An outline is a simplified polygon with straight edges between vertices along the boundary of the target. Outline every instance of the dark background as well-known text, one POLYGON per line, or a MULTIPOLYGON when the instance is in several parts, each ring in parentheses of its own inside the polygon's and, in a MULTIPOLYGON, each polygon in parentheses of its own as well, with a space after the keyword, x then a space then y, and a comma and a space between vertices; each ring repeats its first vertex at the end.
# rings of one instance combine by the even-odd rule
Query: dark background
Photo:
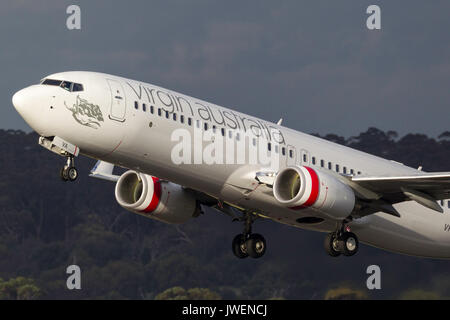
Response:
MULTIPOLYGON (((0 298, 17 299, 73 299, 78 298, 163 299, 172 298, 281 299, 366 298, 380 299, 415 298, 450 298, 450 275, 448 261, 417 258, 390 253, 363 245, 356 256, 333 259, 326 255, 322 246, 324 234, 306 231, 263 220, 255 222, 254 230, 265 235, 269 249, 263 258, 239 260, 231 252, 231 239, 242 230, 242 225, 213 210, 180 226, 168 225, 127 212, 116 203, 114 197, 114 184, 90 178, 86 175, 96 161, 83 157, 76 160, 81 174, 76 183, 61 182, 57 173, 65 160, 37 145, 37 134, 11 130, 0 130, 0 279, 0 298), (382 273, 382 289, 377 291, 366 290, 366 267, 373 264, 379 265, 382 273), (82 273, 82 289, 70 291, 66 287, 66 267, 72 264, 80 265, 82 273)), ((450 154, 450 132, 442 133, 438 139, 431 139, 425 135, 411 134, 399 137, 394 131, 384 132, 374 127, 356 136, 348 139, 335 135, 325 135, 326 139, 416 167, 422 165, 426 171, 449 170, 448 161, 450 154)))

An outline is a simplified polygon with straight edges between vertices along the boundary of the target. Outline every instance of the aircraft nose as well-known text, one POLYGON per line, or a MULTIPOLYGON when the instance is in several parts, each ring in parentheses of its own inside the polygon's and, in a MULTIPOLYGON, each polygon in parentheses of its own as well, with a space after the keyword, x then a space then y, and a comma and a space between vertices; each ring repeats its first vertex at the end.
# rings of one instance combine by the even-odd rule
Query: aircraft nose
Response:
POLYGON ((15 93, 12 98, 12 102, 17 111, 21 114, 22 114, 26 100, 26 89, 22 89, 15 93))
POLYGON ((12 98, 12 103, 17 111, 20 115, 28 124, 32 128, 39 133, 40 132, 44 132, 46 127, 47 117, 43 113, 45 102, 45 94, 43 94, 41 89, 37 86, 31 86, 18 91, 14 94, 12 98))

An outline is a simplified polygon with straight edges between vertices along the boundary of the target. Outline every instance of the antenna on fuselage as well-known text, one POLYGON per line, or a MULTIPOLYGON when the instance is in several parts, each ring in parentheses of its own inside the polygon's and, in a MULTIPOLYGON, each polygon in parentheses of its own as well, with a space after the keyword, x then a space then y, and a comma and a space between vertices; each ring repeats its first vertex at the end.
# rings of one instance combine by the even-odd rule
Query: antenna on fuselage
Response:
POLYGON ((283 120, 283 118, 280 118, 278 122, 277 121, 277 125, 281 125, 283 120))

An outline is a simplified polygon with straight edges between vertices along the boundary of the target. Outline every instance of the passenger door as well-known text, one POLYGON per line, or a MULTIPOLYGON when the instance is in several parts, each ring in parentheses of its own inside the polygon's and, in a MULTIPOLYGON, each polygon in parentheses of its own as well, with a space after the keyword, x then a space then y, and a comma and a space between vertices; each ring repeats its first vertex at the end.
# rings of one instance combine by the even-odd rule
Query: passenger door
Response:
POLYGON ((115 80, 107 79, 107 81, 111 91, 111 106, 109 118, 116 121, 123 122, 125 121, 126 111, 126 98, 125 93, 122 86, 119 82, 115 80))

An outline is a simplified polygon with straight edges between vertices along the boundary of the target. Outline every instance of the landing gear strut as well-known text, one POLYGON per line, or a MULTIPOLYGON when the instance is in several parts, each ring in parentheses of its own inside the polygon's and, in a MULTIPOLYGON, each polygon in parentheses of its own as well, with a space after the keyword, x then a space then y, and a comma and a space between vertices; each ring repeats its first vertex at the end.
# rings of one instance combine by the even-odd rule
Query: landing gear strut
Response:
POLYGON ((340 229, 332 233, 330 233, 326 236, 324 244, 325 249, 328 254, 333 257, 336 257, 340 255, 348 256, 352 256, 357 253, 359 246, 359 242, 357 237, 354 233, 350 232, 350 229, 343 223, 340 229))
POLYGON ((252 224, 255 220, 255 216, 249 212, 245 212, 242 219, 244 222, 244 232, 241 234, 235 236, 232 243, 232 249, 235 256, 241 259, 245 258, 249 256, 253 258, 259 258, 263 256, 266 250, 266 242, 263 236, 256 233, 252 234, 252 224))
POLYGON ((74 165, 74 157, 72 156, 67 156, 67 160, 66 164, 60 171, 60 176, 63 181, 71 181, 71 182, 76 180, 78 176, 78 172, 74 165))

